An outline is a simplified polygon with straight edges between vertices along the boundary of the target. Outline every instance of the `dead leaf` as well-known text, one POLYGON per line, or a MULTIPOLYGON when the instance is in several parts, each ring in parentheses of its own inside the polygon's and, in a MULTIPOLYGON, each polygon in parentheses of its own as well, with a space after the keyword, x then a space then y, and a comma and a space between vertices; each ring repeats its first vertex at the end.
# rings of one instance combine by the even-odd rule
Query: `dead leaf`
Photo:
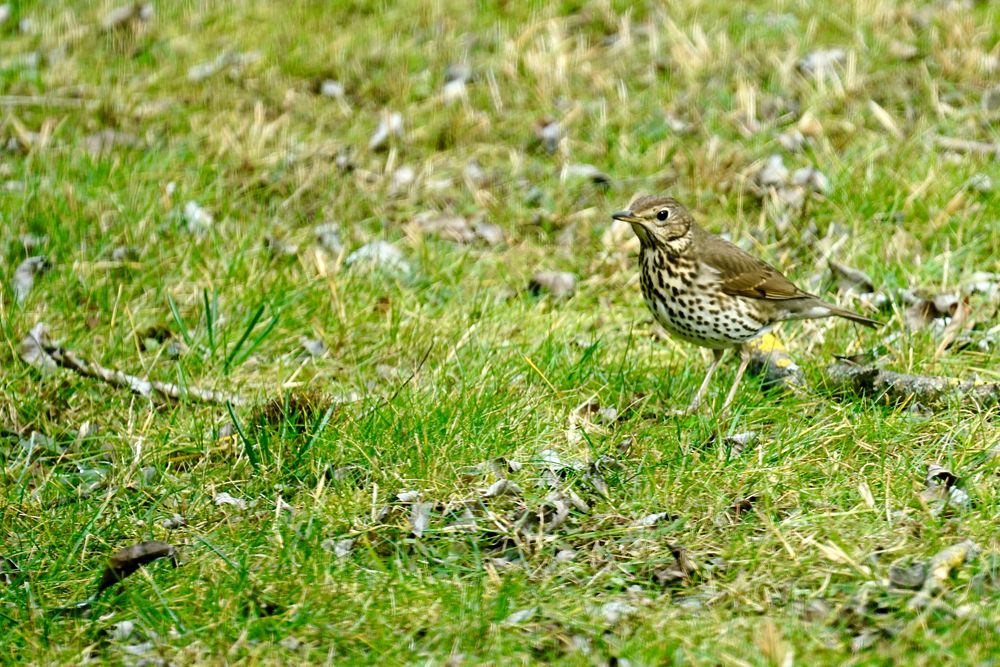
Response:
POLYGON ((17 303, 23 303, 34 286, 35 278, 49 270, 52 266, 45 256, 33 256, 27 258, 20 263, 14 273, 12 283, 13 292, 17 303))
POLYGON ((891 587, 907 590, 918 590, 922 588, 926 579, 928 570, 927 563, 922 561, 909 564, 903 559, 892 564, 889 569, 889 583, 891 587))
POLYGON ((177 568, 177 551, 172 545, 158 541, 147 541, 121 549, 111 557, 98 585, 97 593, 99 594, 111 586, 127 577, 144 565, 162 558, 170 558, 174 567, 177 568))
POLYGON ((246 500, 236 498, 226 492, 217 492, 213 499, 214 503, 218 506, 228 505, 232 506, 238 510, 245 510, 247 506, 246 500))
POLYGON ((515 611, 502 621, 500 625, 511 626, 520 625, 531 619, 538 611, 538 607, 531 607, 515 611))
POLYGON ((152 3, 144 2, 135 2, 131 4, 122 6, 112 10, 103 17, 101 22, 102 28, 106 31, 110 31, 126 27, 137 22, 148 22, 153 18, 154 10, 152 3))
POLYGON ((49 331, 46 324, 38 322, 22 340, 19 347, 19 355, 25 363, 44 372, 50 372, 59 366, 45 350, 44 346, 51 343, 49 331))
POLYGON ((403 116, 398 111, 384 114, 369 142, 369 149, 373 151, 377 151, 385 149, 391 137, 403 137, 403 116))
POLYGON ((930 560, 928 564, 929 576, 928 582, 936 588, 943 586, 950 577, 953 571, 964 563, 978 555, 980 547, 970 540, 966 540, 946 548, 936 554, 930 560))
POLYGON ((743 497, 731 504, 726 510, 728 515, 735 520, 740 518, 746 513, 752 510, 753 507, 761 498, 760 494, 753 493, 743 497))
POLYGON ((959 335, 965 329, 969 319, 970 309, 969 298, 965 297, 959 300, 948 324, 942 334, 940 342, 935 352, 934 358, 937 359, 949 348, 959 335))
POLYGON ((942 485, 947 488, 951 487, 958 481, 958 477, 949 469, 936 463, 931 463, 928 468, 925 480, 928 486, 932 484, 942 485))
POLYGON ((654 578, 660 585, 665 586, 681 582, 689 582, 696 572, 696 568, 694 564, 687 555, 686 550, 674 543, 669 543, 668 546, 674 559, 674 566, 665 568, 654 572, 654 578))
POLYGON ((633 528, 650 528, 661 524, 673 522, 678 517, 670 512, 657 512, 642 517, 633 521, 629 526, 633 528))
POLYGON ((11 559, 7 557, 0 557, 0 581, 9 586, 15 581, 16 577, 20 574, 20 570, 15 562, 11 559))
POLYGON ((557 120, 546 118, 534 123, 535 136, 537 140, 547 152, 551 154, 556 152, 563 137, 563 130, 561 125, 557 120))
POLYGON ((958 309, 962 298, 956 293, 947 293, 919 300, 906 310, 905 321, 911 330, 921 329, 936 319, 952 317, 958 309))
POLYGON ((523 495, 522 489, 515 483, 503 477, 486 489, 483 493, 483 498, 495 498, 503 496, 519 496, 523 495))
POLYGON ((537 295, 544 291, 549 293, 556 298, 568 298, 574 295, 577 278, 575 274, 568 272, 544 271, 540 271, 535 273, 532 277, 528 288, 531 293, 537 295))
POLYGON ((596 185, 606 187, 610 186, 612 182, 610 177, 593 165, 589 164, 566 164, 563 168, 560 175, 560 180, 563 182, 575 180, 586 180, 596 185))
POLYGON ((503 228, 496 224, 478 220, 473 223, 473 230, 476 236, 484 241, 487 245, 496 246, 504 243, 506 239, 503 228))
POLYGON ((434 506, 433 502, 414 502, 411 506, 409 522, 413 535, 420 538, 429 526, 431 512, 434 506))
POLYGON ((840 292, 855 292, 863 294, 873 293, 875 289, 872 279, 864 272, 829 259, 828 265, 840 292))
POLYGON ((424 212, 416 216, 411 224, 417 228, 421 233, 433 235, 446 240, 461 243, 471 243, 476 239, 476 235, 467 219, 461 216, 431 212, 424 212))

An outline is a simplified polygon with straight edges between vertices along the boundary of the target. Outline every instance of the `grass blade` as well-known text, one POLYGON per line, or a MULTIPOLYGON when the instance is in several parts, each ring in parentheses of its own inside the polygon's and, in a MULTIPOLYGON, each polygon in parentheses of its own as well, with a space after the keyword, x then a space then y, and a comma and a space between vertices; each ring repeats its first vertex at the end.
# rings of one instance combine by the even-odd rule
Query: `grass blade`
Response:
POLYGON ((251 465, 255 472, 260 472, 260 461, 257 453, 253 445, 248 438, 245 433, 241 423, 235 413, 231 401, 226 401, 227 410, 238 434, 243 444, 244 450, 251 465))
POLYGON ((264 311, 264 305, 260 304, 250 319, 247 326, 231 351, 227 355, 224 364, 224 372, 228 375, 233 360, 237 355, 259 321, 264 311))

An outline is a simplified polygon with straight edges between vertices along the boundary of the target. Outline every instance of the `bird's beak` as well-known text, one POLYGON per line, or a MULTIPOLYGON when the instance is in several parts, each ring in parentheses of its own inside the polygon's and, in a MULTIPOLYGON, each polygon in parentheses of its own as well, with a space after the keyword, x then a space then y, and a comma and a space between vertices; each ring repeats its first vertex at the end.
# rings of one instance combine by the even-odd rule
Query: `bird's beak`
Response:
POLYGON ((635 216, 631 210, 628 209, 612 213, 612 218, 616 220, 627 222, 631 225, 633 231, 640 240, 643 245, 648 245, 653 243, 653 237, 642 218, 635 216))
POLYGON ((612 218, 616 220, 637 224, 641 224, 642 222, 641 218, 636 217, 631 210, 626 209, 626 210, 619 211, 612 214, 612 218))

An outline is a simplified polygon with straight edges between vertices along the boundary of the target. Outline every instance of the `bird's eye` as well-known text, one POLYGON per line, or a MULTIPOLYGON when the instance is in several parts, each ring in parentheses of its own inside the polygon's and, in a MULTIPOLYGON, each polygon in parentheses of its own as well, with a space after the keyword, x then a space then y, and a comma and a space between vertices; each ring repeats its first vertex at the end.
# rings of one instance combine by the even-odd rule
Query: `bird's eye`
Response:
POLYGON ((668 209, 662 209, 656 213, 656 218, 660 221, 665 221, 669 218, 670 213, 668 209))

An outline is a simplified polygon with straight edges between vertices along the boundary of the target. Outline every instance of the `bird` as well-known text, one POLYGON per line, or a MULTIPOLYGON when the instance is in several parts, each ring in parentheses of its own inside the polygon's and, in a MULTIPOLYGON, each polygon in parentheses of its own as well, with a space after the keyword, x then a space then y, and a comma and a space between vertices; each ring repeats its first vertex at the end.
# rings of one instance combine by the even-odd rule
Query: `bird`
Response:
POLYGON ((697 411, 712 378, 728 349, 740 349, 741 361, 720 412, 724 414, 732 402, 750 360, 750 353, 744 344, 767 333, 783 321, 837 316, 873 328, 880 324, 876 321, 828 302, 799 288, 774 267, 726 240, 700 227, 685 206, 672 197, 661 195, 638 195, 626 209, 612 214, 613 219, 629 223, 640 242, 639 266, 641 288, 645 302, 657 322, 674 338, 712 350, 714 358, 698 390, 684 413, 697 411))

